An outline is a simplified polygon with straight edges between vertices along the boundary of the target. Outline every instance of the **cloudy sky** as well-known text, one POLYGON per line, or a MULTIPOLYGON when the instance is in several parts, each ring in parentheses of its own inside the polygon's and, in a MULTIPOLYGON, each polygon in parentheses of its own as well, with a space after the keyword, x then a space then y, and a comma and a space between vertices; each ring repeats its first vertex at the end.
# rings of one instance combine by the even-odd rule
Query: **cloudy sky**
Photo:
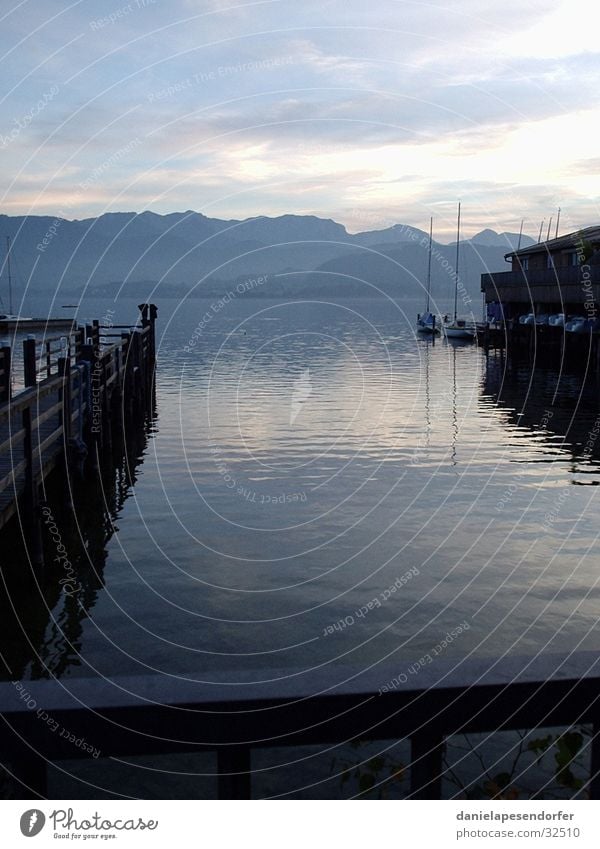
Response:
POLYGON ((161 213, 193 209, 215 217, 242 218, 257 214, 308 213, 336 219, 353 231, 381 228, 399 222, 426 228, 430 214, 435 215, 437 236, 451 238, 457 199, 463 202, 465 237, 485 227, 516 230, 524 217, 526 231, 536 236, 541 222, 562 207, 561 232, 598 222, 600 73, 596 0, 450 0, 441 4, 400 0, 126 0, 5 0, 0 7, 2 212, 83 218, 111 211, 148 209, 161 213))

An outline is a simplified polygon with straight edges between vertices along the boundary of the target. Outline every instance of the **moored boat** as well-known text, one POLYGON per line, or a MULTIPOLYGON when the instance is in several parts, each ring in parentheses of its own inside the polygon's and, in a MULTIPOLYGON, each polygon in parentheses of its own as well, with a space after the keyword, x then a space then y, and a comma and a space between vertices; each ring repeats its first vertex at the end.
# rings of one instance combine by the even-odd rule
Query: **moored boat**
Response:
POLYGON ((428 256, 427 286, 426 289, 427 293, 426 308, 425 313, 417 315, 417 332, 425 334, 434 335, 440 332, 438 322, 435 315, 430 312, 431 275, 432 236, 433 219, 431 216, 430 221, 428 256))
POLYGON ((476 336, 476 325, 473 319, 469 319, 459 318, 457 314, 458 296, 458 285, 459 277, 458 273, 459 261, 460 223, 461 205, 459 201, 458 207, 456 252, 455 273, 454 311, 452 320, 448 316, 444 316, 443 329, 444 335, 448 338, 468 340, 473 340, 476 336))

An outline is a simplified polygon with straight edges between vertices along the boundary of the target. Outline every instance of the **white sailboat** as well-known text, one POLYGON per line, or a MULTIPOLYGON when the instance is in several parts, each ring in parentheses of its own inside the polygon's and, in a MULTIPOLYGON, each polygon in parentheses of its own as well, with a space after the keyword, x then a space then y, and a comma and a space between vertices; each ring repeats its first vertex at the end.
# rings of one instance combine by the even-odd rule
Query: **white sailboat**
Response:
POLYGON ((443 330, 446 337, 467 340, 473 340, 476 335, 476 327, 474 322, 469 319, 458 318, 457 311, 458 287, 458 282, 460 226, 461 205, 459 201, 458 208, 457 235, 456 248, 455 277, 454 310, 452 321, 445 315, 443 325, 443 330))
POLYGON ((430 312, 431 271, 432 235, 433 218, 430 218, 429 246, 428 251, 427 293, 427 300, 425 313, 417 315, 417 332, 425 334, 433 335, 440 332, 436 320, 436 316, 430 312))
POLYGON ((11 241, 9 235, 6 238, 6 261, 8 276, 9 311, 8 313, 3 312, 3 303, 0 295, 0 322, 9 322, 30 321, 31 319, 15 314, 13 312, 12 282, 11 267, 11 241))

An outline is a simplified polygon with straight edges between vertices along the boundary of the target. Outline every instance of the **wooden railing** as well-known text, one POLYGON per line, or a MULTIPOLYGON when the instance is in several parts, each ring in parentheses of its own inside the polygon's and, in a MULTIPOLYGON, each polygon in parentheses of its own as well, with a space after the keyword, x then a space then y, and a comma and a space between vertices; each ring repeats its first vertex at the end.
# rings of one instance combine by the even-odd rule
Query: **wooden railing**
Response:
MULTIPOLYGON (((594 284, 600 284, 600 265, 591 265, 587 266, 571 266, 543 269, 507 271, 481 274, 481 290, 485 292, 487 288, 502 287, 521 287, 550 286, 594 284)), ((583 292, 578 298, 583 301, 583 292)))
MULTIPOLYGON (((36 514, 38 485, 61 459, 68 466, 71 452, 87 452, 96 464, 104 445, 109 446, 111 423, 117 408, 122 404, 126 415, 132 415, 134 406, 148 401, 154 372, 154 322, 146 319, 142 327, 119 328, 118 341, 104 346, 100 344, 101 331, 98 322, 64 336, 38 342, 33 337, 24 341, 23 369, 25 389, 14 395, 12 391, 11 366, 14 362, 10 348, 0 349, 0 528, 16 513, 21 495, 29 513, 36 514)), ((31 539, 35 559, 41 556, 35 533, 31 539)))
POLYGON ((59 373, 59 360, 65 358, 79 359, 83 340, 84 329, 79 329, 69 334, 48 338, 38 341, 35 336, 31 336, 23 341, 23 355, 24 383, 25 387, 35 386, 39 381, 59 373))
POLYGON ((398 677, 400 665, 373 664, 366 670, 322 668, 303 673, 292 670, 270 670, 262 677, 254 669, 237 673, 233 685, 230 676, 212 676, 213 683, 194 682, 193 676, 155 675, 114 678, 27 681, 0 684, 0 751, 22 784, 21 792, 34 796, 46 796, 46 762, 93 757, 104 758, 216 750, 218 757, 218 795, 222 798, 249 798, 252 790, 252 749, 336 744, 372 740, 411 740, 409 797, 433 799, 444 796, 444 740, 454 734, 592 725, 589 777, 578 796, 600 798, 600 660, 596 652, 580 652, 573 654, 455 660, 423 667, 416 676, 392 688, 384 685, 398 677), (72 745, 72 741, 83 737, 89 749, 72 745), (66 735, 51 733, 57 725, 67 730, 66 735))

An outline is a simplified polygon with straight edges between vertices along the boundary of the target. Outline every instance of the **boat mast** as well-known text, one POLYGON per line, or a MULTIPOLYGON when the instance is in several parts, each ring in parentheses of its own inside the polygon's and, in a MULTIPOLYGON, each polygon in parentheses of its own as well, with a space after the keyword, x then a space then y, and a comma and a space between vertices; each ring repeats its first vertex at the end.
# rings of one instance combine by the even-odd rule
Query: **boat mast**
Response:
POLYGON ((457 235, 456 250, 455 275, 455 282, 454 305, 454 320, 456 323, 457 317, 457 307, 458 285, 458 276, 459 254, 460 225, 461 205, 459 201, 458 206, 457 235))
POLYGON ((13 312, 12 291, 11 263, 10 265, 10 253, 11 245, 10 236, 6 236, 7 250, 7 266, 8 276, 9 298, 9 312, 12 316, 13 312))
POLYGON ((540 225, 540 229, 538 239, 538 245, 541 241, 542 237, 543 228, 545 221, 545 219, 542 219, 542 221, 540 225))
POLYGON ((432 247, 432 229, 433 219, 431 216, 430 221, 429 243, 428 262, 427 285, 427 298, 426 313, 430 313, 430 298, 431 276, 431 269, 432 247))

